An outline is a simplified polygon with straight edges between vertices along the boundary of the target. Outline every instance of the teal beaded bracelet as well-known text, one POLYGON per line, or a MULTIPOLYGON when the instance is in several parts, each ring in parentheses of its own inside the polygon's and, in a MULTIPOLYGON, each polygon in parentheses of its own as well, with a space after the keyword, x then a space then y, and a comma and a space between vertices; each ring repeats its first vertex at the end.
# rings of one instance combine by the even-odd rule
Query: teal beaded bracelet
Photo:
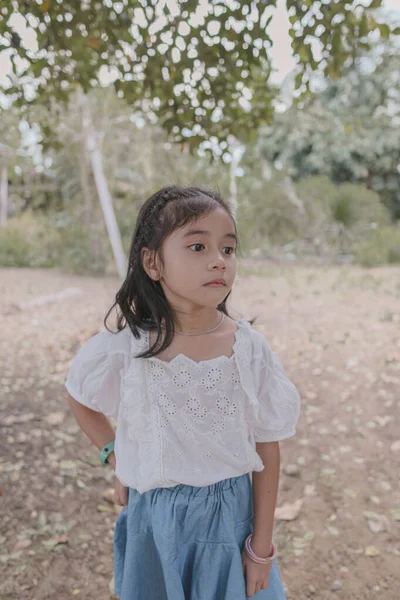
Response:
POLYGON ((103 465, 106 465, 108 462, 108 458, 114 451, 115 440, 113 440, 105 446, 103 448, 100 452, 100 460, 103 465))

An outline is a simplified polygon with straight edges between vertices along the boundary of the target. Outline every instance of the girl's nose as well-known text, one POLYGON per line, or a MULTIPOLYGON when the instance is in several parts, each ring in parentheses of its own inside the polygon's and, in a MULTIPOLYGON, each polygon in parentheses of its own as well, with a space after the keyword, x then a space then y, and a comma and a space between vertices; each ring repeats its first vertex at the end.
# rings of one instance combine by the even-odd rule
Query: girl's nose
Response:
POLYGON ((225 260, 221 257, 219 257, 212 261, 211 265, 210 265, 212 269, 225 270, 227 265, 226 264, 225 260))

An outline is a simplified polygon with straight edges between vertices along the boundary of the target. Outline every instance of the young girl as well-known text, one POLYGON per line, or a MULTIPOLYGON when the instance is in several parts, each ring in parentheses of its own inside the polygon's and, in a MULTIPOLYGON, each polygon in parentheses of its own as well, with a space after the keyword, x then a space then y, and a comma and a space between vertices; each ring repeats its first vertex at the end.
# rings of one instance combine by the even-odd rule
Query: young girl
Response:
POLYGON ((279 441, 294 435, 300 409, 300 398, 293 384, 287 379, 279 359, 262 336, 243 319, 230 319, 226 305, 235 277, 237 237, 236 226, 228 207, 219 195, 199 188, 174 186, 160 190, 142 205, 130 249, 128 273, 104 322, 116 307, 118 333, 102 332, 89 339, 73 360, 66 382, 70 406, 81 428, 99 449, 103 464, 109 463, 116 473, 115 501, 124 507, 116 522, 114 542, 115 592, 123 600, 245 600, 285 600, 285 595, 278 568, 273 537, 273 521, 278 488, 280 462, 279 441), (116 435, 106 416, 118 417, 116 435))

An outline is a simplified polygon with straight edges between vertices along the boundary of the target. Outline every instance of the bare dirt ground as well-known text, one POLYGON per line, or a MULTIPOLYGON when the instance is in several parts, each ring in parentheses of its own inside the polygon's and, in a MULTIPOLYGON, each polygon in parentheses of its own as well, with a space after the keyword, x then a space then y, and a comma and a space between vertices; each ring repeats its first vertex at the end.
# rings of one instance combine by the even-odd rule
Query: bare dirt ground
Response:
MULTIPOLYGON (((365 271, 351 266, 325 268, 270 265, 258 262, 242 266, 231 308, 247 317, 258 317, 256 325, 277 352, 302 397, 302 412, 296 436, 281 443, 282 470, 278 506, 289 503, 290 520, 276 520, 276 537, 280 551, 280 567, 289 600, 329 600, 335 598, 350 600, 398 600, 400 596, 400 496, 399 483, 400 443, 399 418, 400 397, 400 268, 389 268, 365 271)), ((113 506, 103 498, 103 492, 112 485, 112 471, 99 465, 96 451, 80 431, 67 409, 63 384, 70 360, 84 340, 102 328, 102 319, 118 287, 118 280, 71 276, 52 271, 1 269, 0 274, 0 504, 0 600, 36 600, 80 598, 87 600, 109 600, 112 574, 112 537, 115 514, 113 506), (43 295, 55 293, 75 287, 80 293, 45 305, 17 307, 43 295)))

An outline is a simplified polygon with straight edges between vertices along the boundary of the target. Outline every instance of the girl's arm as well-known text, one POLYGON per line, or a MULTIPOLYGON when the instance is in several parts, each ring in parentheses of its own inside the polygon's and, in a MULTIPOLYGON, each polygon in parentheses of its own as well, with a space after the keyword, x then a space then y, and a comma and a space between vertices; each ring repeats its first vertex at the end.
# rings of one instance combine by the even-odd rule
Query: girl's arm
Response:
POLYGON ((254 512, 254 529, 251 544, 253 550, 258 556, 265 557, 270 555, 270 549, 273 535, 274 515, 277 500, 280 468, 280 453, 279 442, 267 442, 263 443, 256 443, 256 450, 262 460, 265 467, 263 471, 252 473, 252 481, 254 512))
MULTIPOLYGON (((108 443, 115 439, 115 434, 114 430, 106 416, 83 405, 68 394, 67 396, 67 400, 73 414, 80 427, 93 443, 100 450, 108 443)), ((114 470, 116 465, 115 454, 113 453, 109 455, 107 460, 114 470)))

